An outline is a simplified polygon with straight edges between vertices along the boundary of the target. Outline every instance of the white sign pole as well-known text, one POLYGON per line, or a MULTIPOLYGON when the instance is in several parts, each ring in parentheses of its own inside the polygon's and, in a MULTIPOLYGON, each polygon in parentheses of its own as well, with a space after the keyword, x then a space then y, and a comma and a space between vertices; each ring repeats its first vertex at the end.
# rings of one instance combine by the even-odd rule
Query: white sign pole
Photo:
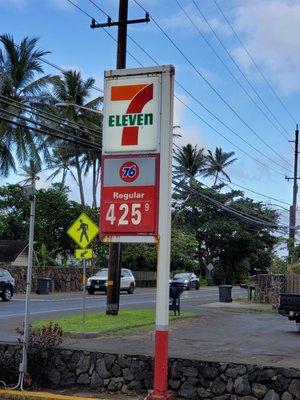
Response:
POLYGON ((159 231, 158 254, 157 279, 156 312, 155 354, 154 389, 149 397, 151 400, 168 399, 172 397, 167 390, 168 386, 168 344, 169 322, 169 295, 170 261, 171 229, 171 205, 172 183, 172 151, 173 117, 173 96, 174 74, 174 68, 169 66, 169 70, 167 74, 162 74, 162 108, 161 131, 160 156, 160 181, 159 204, 159 231))

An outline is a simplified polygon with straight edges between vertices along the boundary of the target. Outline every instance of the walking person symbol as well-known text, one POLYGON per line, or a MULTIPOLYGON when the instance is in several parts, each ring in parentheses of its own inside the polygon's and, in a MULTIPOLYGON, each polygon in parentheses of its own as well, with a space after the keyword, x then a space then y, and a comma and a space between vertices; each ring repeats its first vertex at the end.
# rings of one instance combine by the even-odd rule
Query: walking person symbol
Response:
POLYGON ((84 223, 82 219, 80 219, 80 225, 78 229, 77 230, 77 231, 81 231, 80 239, 80 243, 82 243, 83 238, 85 237, 86 241, 89 242, 89 239, 87 231, 88 231, 88 224, 84 223))

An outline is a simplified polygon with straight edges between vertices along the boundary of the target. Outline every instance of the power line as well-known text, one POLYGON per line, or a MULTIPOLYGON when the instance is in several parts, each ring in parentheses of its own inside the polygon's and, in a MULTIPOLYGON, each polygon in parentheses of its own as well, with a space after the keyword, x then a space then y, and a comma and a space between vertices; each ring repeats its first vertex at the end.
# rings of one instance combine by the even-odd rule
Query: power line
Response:
MULTIPOLYGON (((219 177, 217 178, 229 187, 228 182, 233 185, 241 188, 248 191, 266 198, 269 199, 273 200, 286 205, 290 206, 290 204, 289 203, 270 196, 266 195, 243 186, 232 182, 233 181, 226 181, 219 177)), ((183 149, 175 143, 174 142, 174 147, 181 151, 183 149)), ((205 186, 210 189, 211 189, 210 187, 206 185, 202 182, 198 182, 201 184, 205 186)), ((232 190, 234 189, 232 188, 231 188, 232 190)))
POLYGON ((1 112, 12 117, 20 120, 23 122, 27 122, 31 124, 29 126, 16 121, 5 117, 1 115, 0 118, 1 119, 12 124, 31 130, 42 133, 75 143, 100 151, 102 150, 100 146, 95 143, 83 138, 79 138, 79 137, 73 134, 69 133, 64 133, 60 130, 47 126, 29 118, 11 112, 5 109, 0 108, 0 112, 1 112), (39 126, 38 127, 32 126, 33 125, 39 126))
MULTIPOLYGON (((192 0, 194 5, 203 19, 210 29, 217 40, 224 50, 235 66, 239 71, 248 84, 264 106, 268 111, 273 118, 285 133, 288 135, 290 134, 288 132, 265 102, 254 86, 240 67, 234 58, 228 50, 224 43, 220 38, 220 37, 216 32, 212 25, 205 16, 198 5, 195 0, 192 0)), ((269 121, 278 131, 285 139, 289 139, 289 137, 285 136, 281 130, 277 127, 269 117, 254 100, 248 92, 247 94, 248 96, 256 105, 269 121)), ((202 33, 200 34, 205 36, 202 33)), ((200 31, 198 27, 199 33, 200 31)))
POLYGON ((173 183, 182 188, 191 194, 195 195, 203 200, 212 204, 215 206, 220 208, 232 214, 249 222, 253 224, 260 225, 274 229, 286 233, 285 230, 289 228, 285 225, 280 226, 274 223, 272 223, 242 212, 226 205, 204 194, 199 192, 192 188, 186 185, 181 182, 177 182, 173 180, 173 183), (279 227, 280 229, 276 228, 279 227))
POLYGON ((101 131, 90 128, 83 124, 70 121, 66 121, 66 120, 54 114, 49 113, 43 110, 41 110, 29 105, 26 105, 18 101, 14 100, 0 94, 0 102, 30 113, 36 116, 67 127, 71 129, 76 129, 79 133, 88 134, 95 137, 98 141, 101 137, 101 131), (88 130, 83 130, 79 128, 80 126, 85 128, 88 130))
POLYGON ((231 181, 226 181, 221 178, 217 178, 228 186, 228 182, 233 185, 241 188, 250 192, 274 201, 290 206, 290 204, 289 203, 284 201, 262 193, 256 191, 252 189, 250 189, 239 184, 235 183, 231 181))
MULTIPOLYGON (((71 0, 65 0, 67 1, 76 8, 87 16, 91 19, 97 22, 95 18, 88 13, 83 9, 76 4, 71 0)), ((117 42, 117 39, 112 35, 103 27, 102 28, 107 35, 113 40, 116 42, 117 42)), ((135 61, 141 66, 143 65, 137 59, 131 52, 127 51, 127 52, 132 58, 135 61)))
POLYGON ((244 44, 240 38, 238 34, 229 20, 226 16, 218 2, 214 0, 213 1, 220 12, 231 29, 234 35, 243 48, 246 53, 251 61, 270 89, 281 105, 295 124, 297 124, 297 122, 293 115, 290 112, 278 94, 275 90, 270 82, 255 61, 253 57, 244 44))
MULTIPOLYGON (((172 44, 176 49, 188 63, 192 68, 210 88, 220 99, 232 112, 254 135, 264 144, 275 154, 285 162, 288 162, 286 160, 263 139, 257 133, 239 114, 227 101, 209 81, 192 62, 185 54, 175 42, 161 26, 151 14, 151 19, 163 34, 172 44)), ((146 12, 146 10, 137 0, 133 0, 138 6, 146 12)), ((272 162, 283 168, 288 169, 272 159, 272 162)))
POLYGON ((195 111, 181 99, 177 96, 173 96, 180 102, 188 109, 200 120, 210 128, 234 147, 236 148, 243 153, 257 162, 264 167, 268 168, 272 170, 278 174, 282 176, 286 176, 285 175, 277 170, 270 166, 269 166, 242 149, 224 135, 204 119, 195 111))
MULTIPOLYGON (((270 169, 275 172, 282 176, 286 176, 280 172, 251 155, 242 149, 230 140, 210 124, 195 111, 177 96, 175 94, 175 98, 180 102, 191 112, 211 129, 233 146, 249 157, 263 166, 270 169)), ((282 166, 266 155, 254 146, 246 141, 246 140, 226 124, 212 112, 202 103, 185 88, 182 84, 175 80, 176 84, 183 90, 203 108, 219 122, 241 140, 254 150, 267 159, 271 162, 281 167, 282 169, 282 166)), ((130 36, 129 37, 137 47, 147 55, 155 64, 159 65, 159 63, 152 57, 150 53, 145 50, 135 39, 130 36)), ((107 16, 109 15, 102 9, 98 6, 97 8, 107 16)), ((79 10, 81 11, 90 18, 92 17, 83 10, 79 10)), ((147 11, 143 7, 138 4, 146 13, 147 11)), ((143 67, 144 64, 138 63, 143 67)), ((113 38, 114 42, 116 40, 113 38)), ((284 168, 287 170, 287 168, 283 167, 284 168)))

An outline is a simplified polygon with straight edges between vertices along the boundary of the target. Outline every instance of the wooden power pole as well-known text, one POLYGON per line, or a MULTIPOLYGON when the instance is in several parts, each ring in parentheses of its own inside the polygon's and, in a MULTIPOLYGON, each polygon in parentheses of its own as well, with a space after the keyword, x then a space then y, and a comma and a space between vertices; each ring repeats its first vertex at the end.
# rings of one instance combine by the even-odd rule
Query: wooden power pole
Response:
MULTIPOLYGON (((114 22, 110 17, 106 23, 99 24, 93 19, 91 26, 92 29, 109 27, 114 26, 118 26, 117 56, 116 67, 118 69, 126 69, 127 37, 127 24, 143 23, 151 21, 147 12, 144 19, 128 20, 128 0, 119 0, 119 12, 118 21, 114 22)), ((120 289, 121 271, 121 243, 110 243, 109 248, 108 275, 107 298, 107 303, 106 314, 113 315, 117 315, 119 310, 120 289)))
POLYGON ((294 243, 296 230, 297 214, 297 205, 298 183, 298 158, 299 150, 298 152, 299 138, 299 133, 298 124, 297 124, 295 132, 295 140, 291 142, 295 143, 294 162, 294 176, 292 177, 284 177, 288 180, 293 180, 293 193, 292 206, 290 206, 290 221, 289 238, 291 239, 289 255, 292 256, 292 252, 294 247, 294 243))

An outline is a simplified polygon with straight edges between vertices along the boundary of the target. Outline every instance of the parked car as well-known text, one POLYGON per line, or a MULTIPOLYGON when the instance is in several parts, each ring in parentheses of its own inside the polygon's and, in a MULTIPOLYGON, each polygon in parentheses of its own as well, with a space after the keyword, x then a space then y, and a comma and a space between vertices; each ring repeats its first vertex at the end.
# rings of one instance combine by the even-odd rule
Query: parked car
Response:
POLYGON ((300 295, 294 294, 280 294, 280 299, 278 311, 280 314, 286 317, 291 321, 295 321, 297 330, 300 332, 300 295))
POLYGON ((14 291, 15 287, 15 280, 11 275, 6 269, 0 268, 0 296, 3 301, 10 301, 13 296, 14 291))
MULTIPOLYGON (((100 270, 93 276, 88 279, 87 284, 87 289, 89 294, 92 295, 97 291, 107 292, 108 269, 105 268, 100 270)), ((128 294, 133 294, 135 287, 135 279, 131 270, 123 268, 121 270, 121 281, 120 290, 126 290, 128 294)))
POLYGON ((199 290, 200 286, 199 279, 194 273, 187 272, 183 273, 176 273, 170 281, 170 286, 173 287, 179 287, 186 290, 189 290, 193 288, 197 290, 199 290))

